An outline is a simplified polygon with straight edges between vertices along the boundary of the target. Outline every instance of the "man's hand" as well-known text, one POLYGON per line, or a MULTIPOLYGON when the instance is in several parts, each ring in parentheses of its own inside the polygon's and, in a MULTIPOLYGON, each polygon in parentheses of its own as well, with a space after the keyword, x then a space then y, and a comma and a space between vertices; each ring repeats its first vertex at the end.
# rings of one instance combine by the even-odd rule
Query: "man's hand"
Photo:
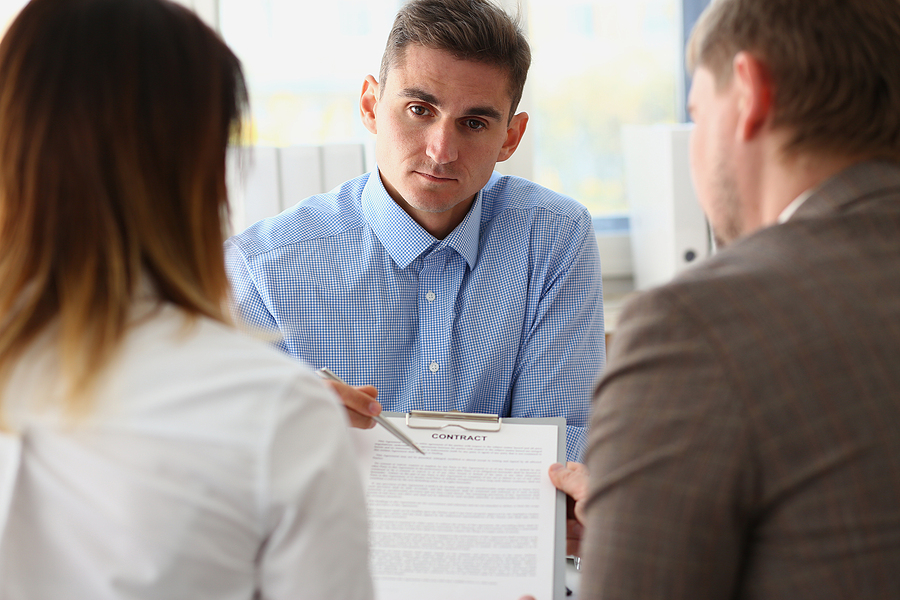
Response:
POLYGON ((580 463, 569 462, 564 466, 559 463, 552 465, 549 470, 549 475, 552 482, 557 488, 567 494, 567 554, 580 556, 580 543, 584 529, 584 501, 588 494, 588 471, 586 466, 580 463))
MULTIPOLYGON (((584 510, 583 501, 587 498, 588 490, 588 470, 585 465, 575 462, 569 462, 564 466, 558 463, 551 465, 549 469, 549 476, 555 487, 567 494, 567 554, 579 556, 581 539, 583 534, 584 510)), ((523 596, 518 600, 536 600, 531 596, 523 596)))
POLYGON ((377 400, 378 390, 373 386, 369 385, 357 387, 353 387, 345 383, 326 381, 338 395, 346 409, 351 426, 356 428, 367 429, 375 426, 375 421, 369 417, 381 414, 382 408, 377 400))

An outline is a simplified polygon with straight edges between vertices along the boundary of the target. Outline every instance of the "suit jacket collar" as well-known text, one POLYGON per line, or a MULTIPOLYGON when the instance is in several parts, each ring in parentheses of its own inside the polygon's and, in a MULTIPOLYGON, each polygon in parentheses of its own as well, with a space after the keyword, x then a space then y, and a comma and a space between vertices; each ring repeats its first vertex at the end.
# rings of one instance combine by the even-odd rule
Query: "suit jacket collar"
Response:
POLYGON ((887 161, 867 161, 852 165, 821 184, 797 210, 791 218, 791 221, 817 217, 829 213, 846 211, 857 205, 889 195, 900 195, 900 164, 887 161))

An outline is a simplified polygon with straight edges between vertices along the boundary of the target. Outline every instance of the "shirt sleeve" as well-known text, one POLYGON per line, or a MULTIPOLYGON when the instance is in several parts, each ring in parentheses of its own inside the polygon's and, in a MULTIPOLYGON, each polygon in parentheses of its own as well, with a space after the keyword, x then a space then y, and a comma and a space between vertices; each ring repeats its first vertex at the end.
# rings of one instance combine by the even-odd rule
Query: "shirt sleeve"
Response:
POLYGON ((353 600, 370 600, 374 594, 369 570, 367 520, 363 490, 345 418, 331 393, 309 372, 289 388, 275 418, 272 437, 265 450, 267 468, 261 473, 260 490, 261 526, 266 538, 259 559, 260 587, 264 599, 319 600, 325 598, 353 600))
POLYGON ((605 349, 600 260, 595 236, 589 215, 586 209, 580 219, 570 221, 567 235, 558 240, 559 253, 548 260, 541 278, 545 283, 534 318, 525 336, 513 385, 512 417, 542 417, 565 416, 567 421, 567 456, 570 461, 582 461, 586 442, 591 390, 605 363, 605 349))
MULTIPOLYGON (((260 293, 254 274, 249 267, 246 255, 235 241, 229 238, 224 245, 226 271, 231 287, 231 302, 234 315, 243 325, 266 332, 274 332, 278 331, 277 323, 271 311, 260 293)), ((279 345, 284 349, 283 344, 279 345)))
POLYGON ((742 466, 748 463, 747 419, 724 364, 727 356, 717 338, 692 320, 691 313, 662 291, 652 291, 633 300, 623 313, 612 342, 609 367, 595 397, 587 461, 592 476, 586 508, 586 534, 581 593, 584 599, 621 598, 691 599, 732 597, 739 577, 744 516, 749 509, 741 504, 753 496, 752 481, 742 466))

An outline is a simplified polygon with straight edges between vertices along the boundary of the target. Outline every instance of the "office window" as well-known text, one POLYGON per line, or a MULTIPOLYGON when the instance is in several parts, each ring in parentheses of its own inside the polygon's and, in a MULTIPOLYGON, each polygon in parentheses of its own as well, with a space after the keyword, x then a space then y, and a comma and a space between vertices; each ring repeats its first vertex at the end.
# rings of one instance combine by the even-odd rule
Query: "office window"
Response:
POLYGON ((359 120, 357 102, 364 76, 371 73, 377 75, 383 49, 394 15, 401 4, 398 0, 331 0, 313 3, 290 0, 219 0, 219 26, 224 38, 242 60, 250 85, 253 116, 251 135, 255 144, 279 146, 363 141, 370 136, 359 120))
POLYGON ((27 0, 0 0, 0 38, 2 38, 12 21, 22 8, 27 2, 27 0))
POLYGON ((680 15, 677 0, 530 0, 528 4, 529 37, 534 49, 533 65, 529 76, 532 120, 530 133, 534 136, 534 179, 544 185, 578 199, 596 216, 627 212, 623 165, 620 144, 620 129, 623 124, 644 124, 676 121, 677 83, 681 76, 680 15))

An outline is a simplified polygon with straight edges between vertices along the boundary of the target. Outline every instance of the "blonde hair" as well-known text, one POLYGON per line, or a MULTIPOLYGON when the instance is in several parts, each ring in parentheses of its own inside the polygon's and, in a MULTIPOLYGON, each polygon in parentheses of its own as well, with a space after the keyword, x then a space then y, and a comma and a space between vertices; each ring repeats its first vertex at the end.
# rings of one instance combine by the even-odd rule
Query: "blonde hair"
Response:
POLYGON ((774 90, 774 125, 790 131, 790 138, 785 148, 787 152, 829 153, 840 156, 863 156, 900 160, 900 69, 895 68, 900 56, 900 0, 714 0, 701 16, 688 42, 687 58, 690 71, 701 65, 710 70, 720 88, 731 80, 733 57, 740 51, 748 51, 766 65, 774 90))
POLYGON ((0 358, 0 391, 6 386, 15 362, 41 333, 54 327, 60 355, 69 411, 84 414, 91 405, 86 393, 113 356, 127 329, 130 312, 143 279, 148 279, 161 301, 177 305, 188 314, 226 321, 224 302, 228 287, 222 248, 226 223, 225 152, 248 101, 239 61, 216 34, 187 9, 165 0, 33 0, 20 12, 0 44, 0 358))

